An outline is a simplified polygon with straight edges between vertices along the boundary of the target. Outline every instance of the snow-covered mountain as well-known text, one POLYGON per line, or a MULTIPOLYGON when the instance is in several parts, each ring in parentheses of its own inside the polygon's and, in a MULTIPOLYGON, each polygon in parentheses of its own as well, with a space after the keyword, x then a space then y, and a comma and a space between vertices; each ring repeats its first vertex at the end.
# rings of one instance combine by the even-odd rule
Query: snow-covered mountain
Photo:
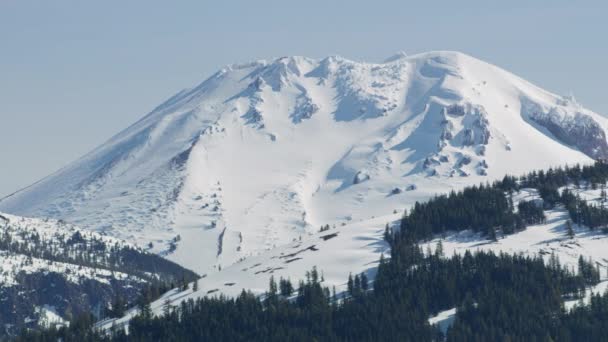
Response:
POLYGON ((320 60, 301 57, 287 57, 225 67, 195 88, 179 92, 136 123, 80 159, 48 177, 0 201, 0 210, 21 215, 60 218, 90 229, 137 243, 202 274, 225 268, 242 259, 316 233, 321 225, 340 225, 386 215, 438 193, 500 177, 567 163, 586 162, 608 156, 606 139, 607 119, 580 106, 571 98, 557 96, 495 66, 457 52, 431 52, 408 57, 401 52, 381 64, 360 63, 333 56, 320 60))

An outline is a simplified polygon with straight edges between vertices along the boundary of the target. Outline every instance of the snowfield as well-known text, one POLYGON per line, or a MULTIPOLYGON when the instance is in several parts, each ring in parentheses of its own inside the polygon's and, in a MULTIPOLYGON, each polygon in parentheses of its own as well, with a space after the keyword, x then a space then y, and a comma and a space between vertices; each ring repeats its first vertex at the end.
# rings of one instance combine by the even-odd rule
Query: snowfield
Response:
MULTIPOLYGON (((385 224, 394 224, 402 214, 392 214, 387 216, 337 227, 308 236, 253 257, 247 258, 219 271, 204 275, 198 282, 198 291, 192 292, 192 283, 187 291, 175 289, 167 293, 150 305, 154 314, 161 315, 168 299, 171 306, 178 306, 182 301, 205 296, 216 296, 220 295, 237 296, 244 290, 251 291, 257 295, 262 295, 267 291, 271 276, 277 281, 281 278, 288 279, 296 286, 299 280, 305 279, 305 273, 316 266, 323 278, 323 285, 336 288, 337 293, 343 293, 347 286, 346 282, 350 272, 355 273, 365 272, 373 282, 381 253, 389 257, 389 247, 384 238, 385 224)), ((107 320, 97 323, 97 329, 110 329, 114 327, 128 327, 128 321, 138 313, 137 307, 127 313, 124 318, 107 320)))

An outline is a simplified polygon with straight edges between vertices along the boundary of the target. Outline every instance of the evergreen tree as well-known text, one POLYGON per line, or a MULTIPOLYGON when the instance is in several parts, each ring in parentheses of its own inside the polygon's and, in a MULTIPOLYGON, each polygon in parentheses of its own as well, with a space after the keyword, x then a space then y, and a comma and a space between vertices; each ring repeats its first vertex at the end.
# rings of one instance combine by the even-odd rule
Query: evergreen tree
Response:
POLYGON ((363 272, 360 277, 361 283, 361 288, 365 293, 369 288, 369 281, 367 276, 365 272, 363 272))
POLYGON ((280 278, 279 285, 280 294, 284 297, 290 297, 292 294, 294 289, 292 284, 290 280, 286 279, 280 278))
POLYGON ((149 302, 147 303, 145 303, 142 307, 139 314, 143 320, 147 320, 151 318, 152 318, 152 310, 149 302))
POLYGON ((573 239, 575 235, 572 225, 572 224, 571 220, 567 220, 566 223, 566 230, 567 236, 571 239, 573 239))
POLYGON ((173 311, 173 307, 170 299, 168 298, 164 300, 163 307, 163 315, 166 316, 167 316, 173 311))
POLYGON ((359 275, 357 273, 354 278, 353 289, 354 293, 353 295, 357 296, 360 294, 362 286, 361 285, 361 280, 359 275))
POLYGON ((196 279, 193 284, 192 290, 193 292, 197 292, 199 288, 198 281, 198 279, 196 279))
POLYGON ((436 245, 435 254, 436 257, 440 258, 444 257, 444 250, 442 241, 443 240, 439 239, 436 245))

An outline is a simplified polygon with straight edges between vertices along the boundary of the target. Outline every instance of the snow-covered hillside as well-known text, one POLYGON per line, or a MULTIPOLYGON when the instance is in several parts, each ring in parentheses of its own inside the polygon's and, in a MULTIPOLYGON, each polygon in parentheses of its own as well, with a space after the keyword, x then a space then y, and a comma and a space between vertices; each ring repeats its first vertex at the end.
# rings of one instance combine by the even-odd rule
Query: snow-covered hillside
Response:
MULTIPOLYGON (((371 280, 375 278, 380 254, 390 255, 388 243, 384 239, 385 225, 389 224, 394 227, 402 214, 393 214, 331 228, 260 254, 240 261, 217 272, 206 274, 197 282, 198 290, 194 292, 192 283, 187 290, 173 289, 150 305, 155 315, 161 315, 165 310, 167 303, 175 307, 179 306, 182 301, 207 296, 223 295, 236 297, 244 290, 261 296, 267 291, 271 276, 277 281, 281 278, 290 280, 295 284, 304 279, 306 273, 316 267, 322 276, 324 286, 333 287, 341 294, 347 287, 346 283, 349 273, 356 274, 365 272, 371 280)), ((108 319, 97 323, 99 329, 108 329, 119 327, 127 327, 130 319, 139 313, 139 308, 132 308, 124 317, 116 319, 108 319)))
POLYGON ((67 280, 77 284, 81 278, 85 278, 109 284, 111 279, 125 279, 129 275, 121 272, 111 273, 109 264, 104 270, 104 263, 112 254, 110 248, 114 247, 118 249, 137 247, 118 239, 79 229, 73 225, 54 220, 46 220, 27 218, 4 214, 0 214, 0 277, 0 287, 8 287, 18 285, 17 277, 19 273, 53 272, 65 275, 67 280), (86 245, 92 246, 97 245, 107 247, 107 250, 102 250, 92 255, 91 263, 98 263, 99 268, 84 266, 85 262, 77 262, 87 251, 86 245))
MULTIPOLYGON (((398 229, 400 217, 399 213, 331 228, 239 262, 218 272, 207 275, 199 280, 196 292, 192 285, 186 290, 174 289, 150 305, 155 315, 162 315, 168 305, 179 308, 181 301, 207 296, 236 296, 244 290, 263 296, 268 289, 271 276, 277 281, 281 278, 296 282, 303 279, 306 272, 316 267, 322 276, 322 285, 331 288, 335 288, 339 298, 345 294, 349 274, 366 273, 373 284, 376 273, 380 255, 390 256, 388 244, 384 240, 384 229, 387 224, 393 229, 398 229)), ((602 282, 588 291, 603 291, 608 285, 608 237, 605 232, 573 224, 573 236, 568 236, 567 223, 571 218, 562 205, 544 211, 547 220, 543 223, 530 225, 525 229, 510 235, 499 235, 496 242, 474 231, 448 232, 420 244, 423 249, 433 253, 441 241, 444 256, 449 257, 456 253, 462 255, 467 251, 491 251, 495 253, 521 254, 529 256, 542 256, 548 265, 553 259, 577 274, 578 260, 581 256, 586 260, 592 260, 599 270, 602 282)), ((570 190, 591 204, 602 205, 601 189, 581 188, 569 185, 570 190)), ((515 208, 520 201, 532 201, 542 206, 543 202, 536 189, 526 188, 514 193, 512 197, 515 208)), ((98 323, 97 328, 127 327, 131 318, 138 314, 138 308, 133 308, 123 318, 106 320, 98 323)), ((449 310, 431 319, 431 323, 448 324, 454 317, 454 310, 449 310)), ((579 300, 565 299, 567 307, 572 307, 579 300)))
POLYGON ((81 229, 71 224, 55 220, 26 218, 1 213, 0 218, 0 304, 0 339, 6 334, 14 333, 25 327, 45 326, 60 324, 83 312, 88 312, 102 317, 111 300, 119 296, 131 304, 140 294, 140 290, 152 280, 159 281, 175 281, 188 272, 179 266, 152 254, 146 253, 130 243, 111 237, 81 229))
POLYGON ((47 178, 0 201, 0 210, 21 215, 58 218, 144 246, 204 275, 225 268, 242 259, 307 237, 321 226, 354 222, 388 214, 438 193, 511 174, 568 163, 587 162, 607 155, 605 134, 608 120, 579 106, 574 100, 551 94, 495 66, 457 52, 431 52, 408 57, 401 53, 380 64, 360 63, 333 56, 320 60, 299 57, 287 57, 225 67, 195 88, 181 91, 137 122, 90 153, 47 178))

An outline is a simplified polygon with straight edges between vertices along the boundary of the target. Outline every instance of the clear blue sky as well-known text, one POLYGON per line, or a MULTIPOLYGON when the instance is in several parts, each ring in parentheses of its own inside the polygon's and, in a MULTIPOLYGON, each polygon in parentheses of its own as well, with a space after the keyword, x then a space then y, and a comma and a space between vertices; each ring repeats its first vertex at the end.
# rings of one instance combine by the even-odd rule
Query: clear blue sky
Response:
POLYGON ((547 89, 560 94, 573 93, 582 104, 598 112, 608 114, 607 88, 608 34, 607 6, 601 1, 415 1, 286 1, 191 1, 115 0, 92 1, 72 0, 0 0, 0 195, 5 195, 54 171, 88 151, 139 118, 176 91, 198 83, 225 64, 286 55, 321 57, 337 54, 354 60, 379 61, 399 50, 412 54, 429 50, 459 50, 507 69, 547 89))

